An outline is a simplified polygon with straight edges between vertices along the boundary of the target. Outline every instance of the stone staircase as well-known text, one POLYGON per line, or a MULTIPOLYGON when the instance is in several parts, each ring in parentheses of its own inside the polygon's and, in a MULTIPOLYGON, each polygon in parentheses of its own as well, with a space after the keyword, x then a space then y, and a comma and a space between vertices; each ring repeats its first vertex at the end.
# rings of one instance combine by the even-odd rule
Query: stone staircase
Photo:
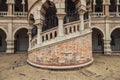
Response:
POLYGON ((80 21, 74 21, 76 22, 72 22, 65 24, 64 25, 64 36, 60 36, 58 35, 58 31, 57 27, 51 29, 41 33, 42 42, 41 44, 37 44, 37 40, 38 40, 37 36, 33 37, 31 41, 31 48, 29 49, 27 62, 34 66, 43 68, 56 69, 67 69, 81 67, 85 66, 92 63, 93 62, 92 53, 92 43, 91 35, 92 31, 91 28, 88 27, 89 23, 89 21, 86 21, 85 24, 84 28, 85 28, 82 32, 80 29, 80 21))

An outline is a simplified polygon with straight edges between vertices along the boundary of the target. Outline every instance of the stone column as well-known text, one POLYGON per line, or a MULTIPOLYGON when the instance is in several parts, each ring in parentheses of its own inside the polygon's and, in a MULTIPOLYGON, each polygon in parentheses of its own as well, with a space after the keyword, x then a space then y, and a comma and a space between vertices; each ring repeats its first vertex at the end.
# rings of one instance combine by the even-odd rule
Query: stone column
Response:
POLYGON ((14 0, 7 0, 6 4, 8 4, 8 14, 9 16, 13 15, 13 8, 14 0))
POLYGON ((93 14, 95 11, 96 0, 93 0, 93 14))
POLYGON ((93 27, 91 25, 91 18, 92 10, 90 8, 89 13, 89 28, 93 27))
POLYGON ((110 32, 110 25, 108 20, 106 20, 105 32, 104 45, 104 52, 106 55, 110 55, 111 53, 111 48, 110 41, 111 43, 110 32))
POLYGON ((27 33, 29 37, 29 46, 28 51, 31 50, 31 43, 32 35, 32 31, 31 33, 32 28, 33 27, 29 26, 28 33, 27 33))
POLYGON ((59 37, 64 36, 64 28, 63 23, 65 14, 57 14, 58 20, 58 35, 59 37))
POLYGON ((7 49, 6 53, 14 53, 14 40, 12 34, 12 23, 8 23, 8 33, 6 41, 7 41, 7 49))
POLYGON ((110 0, 106 0, 108 1, 104 2, 105 8, 105 12, 104 12, 106 17, 110 16, 109 15, 109 10, 110 0))
POLYGON ((36 23, 37 29, 37 45, 39 46, 42 42, 42 38, 41 34, 42 32, 42 28, 43 24, 42 23, 38 23, 37 25, 36 23))
POLYGON ((25 2, 26 1, 22 0, 23 10, 24 13, 25 11, 25 2))
POLYGON ((79 14, 80 20, 81 21, 80 24, 79 30, 82 31, 84 30, 84 15, 85 11, 84 10, 80 10, 79 14))
POLYGON ((119 7, 120 3, 119 5, 119 0, 117 0, 116 8, 117 12, 116 10, 116 15, 119 16, 119 7))

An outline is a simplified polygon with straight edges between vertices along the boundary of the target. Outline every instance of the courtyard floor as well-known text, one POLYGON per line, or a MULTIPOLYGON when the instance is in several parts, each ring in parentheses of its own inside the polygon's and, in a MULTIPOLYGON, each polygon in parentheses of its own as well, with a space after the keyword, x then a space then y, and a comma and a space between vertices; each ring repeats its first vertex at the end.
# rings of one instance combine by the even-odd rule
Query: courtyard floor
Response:
POLYGON ((75 69, 69 70, 49 70, 37 68, 33 67, 28 64, 27 64, 26 60, 27 58, 27 54, 8 54, 10 55, 3 54, 5 55, 0 55, 0 80, 120 80, 120 56, 108 56, 98 55, 94 55, 94 60, 93 64, 84 68, 75 69))

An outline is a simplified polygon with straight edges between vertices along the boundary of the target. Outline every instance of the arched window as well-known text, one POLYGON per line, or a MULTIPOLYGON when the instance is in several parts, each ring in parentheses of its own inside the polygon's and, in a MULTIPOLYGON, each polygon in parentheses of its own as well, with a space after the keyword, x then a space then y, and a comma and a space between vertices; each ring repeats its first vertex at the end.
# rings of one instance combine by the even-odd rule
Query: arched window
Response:
POLYGON ((34 25, 32 31, 32 37, 33 37, 37 35, 37 26, 34 25))
POLYGON ((89 19, 89 13, 87 12, 85 13, 84 14, 84 20, 89 19))
POLYGON ((45 16, 45 20, 44 21, 42 30, 44 31, 52 28, 58 26, 58 19, 56 13, 57 11, 55 6, 54 3, 48 0, 44 3, 46 4, 43 4, 43 7, 46 12, 45 16), (46 6, 47 6, 47 7, 46 8, 46 6))
POLYGON ((65 0, 65 9, 66 15, 64 19, 64 23, 72 22, 75 21, 79 20, 79 15, 77 10, 76 7, 75 3, 71 0, 65 0))

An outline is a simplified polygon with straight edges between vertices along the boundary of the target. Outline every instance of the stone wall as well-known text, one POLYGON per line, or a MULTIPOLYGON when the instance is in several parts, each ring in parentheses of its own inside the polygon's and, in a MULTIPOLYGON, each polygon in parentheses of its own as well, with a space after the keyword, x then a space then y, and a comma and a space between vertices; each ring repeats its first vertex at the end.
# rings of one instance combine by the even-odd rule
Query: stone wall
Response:
POLYGON ((67 40, 57 43, 47 46, 37 49, 33 50, 29 52, 28 60, 33 63, 39 65, 54 66, 66 66, 75 65, 82 64, 88 62, 92 59, 92 52, 91 33, 90 34, 86 34, 86 35, 71 39, 67 40))

